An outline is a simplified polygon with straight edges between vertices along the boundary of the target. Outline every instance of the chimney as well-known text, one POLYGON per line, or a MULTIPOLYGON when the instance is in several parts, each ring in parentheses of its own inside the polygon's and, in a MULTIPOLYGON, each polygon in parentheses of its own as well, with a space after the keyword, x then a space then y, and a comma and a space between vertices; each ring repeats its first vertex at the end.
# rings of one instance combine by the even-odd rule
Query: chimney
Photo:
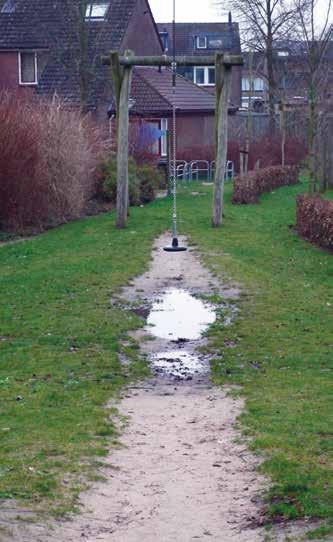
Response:
POLYGON ((229 25, 232 25, 232 13, 233 12, 229 11, 228 18, 229 25))

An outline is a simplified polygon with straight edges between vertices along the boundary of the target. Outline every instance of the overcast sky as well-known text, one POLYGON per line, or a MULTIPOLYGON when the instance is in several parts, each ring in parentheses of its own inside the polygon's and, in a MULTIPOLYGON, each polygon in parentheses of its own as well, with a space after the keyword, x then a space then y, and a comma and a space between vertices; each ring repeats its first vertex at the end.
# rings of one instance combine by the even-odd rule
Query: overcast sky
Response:
MULTIPOLYGON (((192 22, 226 21, 226 15, 221 15, 216 7, 216 0, 176 0, 176 21, 192 22)), ((170 22, 172 19, 172 0, 150 0, 150 4, 157 22, 170 22)), ((322 14, 323 17, 328 0, 318 0, 319 5, 318 8, 318 15, 322 14)), ((333 11, 331 18, 333 22, 333 11)))

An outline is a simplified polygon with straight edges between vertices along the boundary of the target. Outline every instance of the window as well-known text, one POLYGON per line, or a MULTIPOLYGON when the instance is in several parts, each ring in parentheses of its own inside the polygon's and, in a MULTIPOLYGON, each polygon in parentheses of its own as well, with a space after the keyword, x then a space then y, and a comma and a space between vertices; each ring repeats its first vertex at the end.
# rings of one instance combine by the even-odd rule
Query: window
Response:
POLYGON ((86 15, 86 19, 89 20, 93 19, 94 20, 104 20, 105 17, 109 6, 109 2, 90 2, 87 4, 86 15))
POLYGON ((194 70, 194 82, 198 85, 204 85, 205 83, 205 68, 201 68, 197 67, 194 70))
POLYGON ((161 156, 163 157, 167 156, 168 152, 168 133, 167 135, 168 127, 168 119, 163 118, 165 119, 161 119, 161 132, 163 132, 161 138, 161 156))
POLYGON ((194 81, 197 85, 204 86, 214 86, 215 84, 215 67, 195 67, 194 70, 194 81))
POLYGON ((169 35, 167 31, 159 32, 163 46, 163 50, 166 51, 170 50, 169 49, 169 35))
POLYGON ((219 49, 223 47, 223 42, 222 38, 218 37, 211 37, 209 38, 208 39, 208 48, 213 49, 219 49))
POLYGON ((250 89, 250 85, 249 78, 245 77, 243 77, 242 80, 242 91, 249 91, 250 89))
MULTIPOLYGON (((264 91, 264 79, 260 78, 257 77, 252 80, 252 91, 264 91)), ((242 91, 250 92, 250 79, 247 77, 243 77, 242 80, 242 91)))
POLYGON ((253 81, 253 90, 256 91, 263 91, 264 89, 264 83, 263 79, 259 78, 254 78, 253 81))
POLYGON ((1 10, 1 13, 14 13, 16 8, 16 0, 7 0, 4 4, 1 10))
POLYGON ((209 67, 208 70, 208 85, 215 85, 215 67, 209 67))
POLYGON ((278 51, 277 55, 280 57, 287 57, 289 56, 289 52, 287 51, 278 51))
POLYGON ((207 37, 205 36, 197 36, 196 41, 196 48, 199 49, 207 49, 207 37))
POLYGON ((38 85, 37 60, 37 52, 19 52, 19 85, 38 85))

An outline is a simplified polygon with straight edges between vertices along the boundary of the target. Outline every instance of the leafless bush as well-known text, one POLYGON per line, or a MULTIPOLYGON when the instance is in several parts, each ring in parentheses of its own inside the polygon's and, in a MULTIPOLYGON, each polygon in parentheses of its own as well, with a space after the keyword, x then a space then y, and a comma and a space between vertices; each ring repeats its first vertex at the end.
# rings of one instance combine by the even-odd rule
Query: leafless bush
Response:
POLYGON ((325 248, 333 250, 333 202, 325 199, 318 195, 313 196, 308 195, 304 196, 298 196, 297 201, 297 229, 300 235, 309 240, 325 248))
POLYGON ((59 224, 82 215, 87 200, 94 191, 94 173, 102 150, 102 146, 98 131, 87 117, 81 117, 79 112, 66 109, 61 101, 55 98, 51 103, 42 102, 38 103, 3 94, 0 103, 0 220, 7 228, 22 232, 28 228, 41 229, 59 224))
POLYGON ((260 195, 266 192, 270 192, 279 187, 296 184, 298 183, 299 169, 297 166, 273 166, 255 171, 251 171, 247 176, 243 177, 239 176, 234 179, 234 192, 232 202, 235 204, 254 204, 259 202, 260 195))

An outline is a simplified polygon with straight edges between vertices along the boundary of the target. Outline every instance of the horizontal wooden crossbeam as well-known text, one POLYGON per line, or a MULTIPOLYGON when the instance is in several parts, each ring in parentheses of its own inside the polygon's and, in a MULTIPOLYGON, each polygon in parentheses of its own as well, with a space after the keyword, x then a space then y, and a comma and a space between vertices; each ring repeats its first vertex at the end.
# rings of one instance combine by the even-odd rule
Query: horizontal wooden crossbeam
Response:
MULTIPOLYGON (((163 56, 136 56, 123 56, 119 57, 119 63, 123 66, 156 66, 154 67, 164 66, 168 67, 172 66, 173 58, 165 55, 163 56)), ((176 56, 176 62, 178 66, 215 66, 216 58, 215 56, 176 56)), ((223 64, 230 67, 243 65, 243 59, 242 55, 237 55, 223 54, 223 64)), ((103 64, 110 65, 111 61, 110 57, 103 56, 102 60, 103 64)))

